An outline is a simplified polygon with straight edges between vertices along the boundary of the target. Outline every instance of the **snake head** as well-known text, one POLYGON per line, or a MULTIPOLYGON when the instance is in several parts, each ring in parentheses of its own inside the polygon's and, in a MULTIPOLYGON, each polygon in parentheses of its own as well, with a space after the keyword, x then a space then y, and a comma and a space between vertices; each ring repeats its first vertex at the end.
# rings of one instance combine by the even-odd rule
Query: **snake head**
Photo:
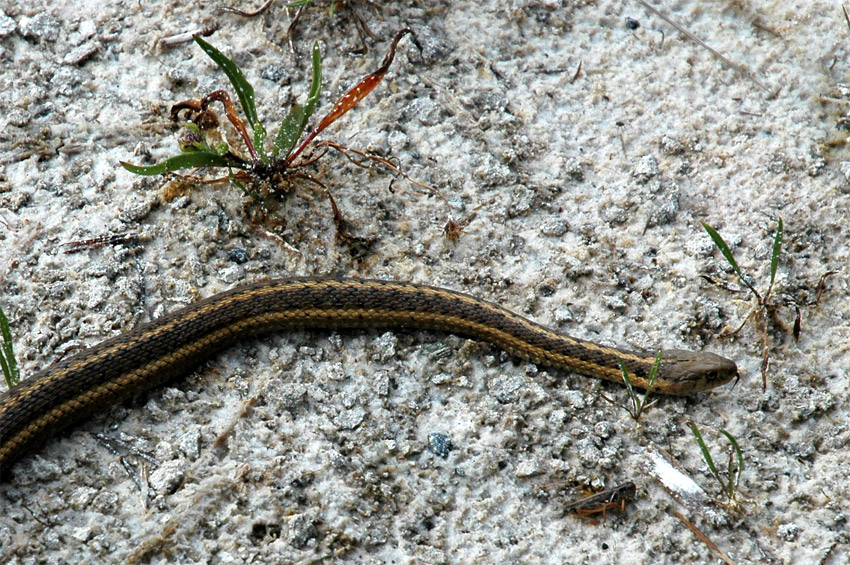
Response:
POLYGON ((678 395, 683 395, 706 391, 727 383, 734 378, 740 378, 736 364, 731 360, 709 352, 694 352, 685 350, 671 349, 662 351, 662 373, 658 377, 663 377, 668 388, 664 393, 678 395))

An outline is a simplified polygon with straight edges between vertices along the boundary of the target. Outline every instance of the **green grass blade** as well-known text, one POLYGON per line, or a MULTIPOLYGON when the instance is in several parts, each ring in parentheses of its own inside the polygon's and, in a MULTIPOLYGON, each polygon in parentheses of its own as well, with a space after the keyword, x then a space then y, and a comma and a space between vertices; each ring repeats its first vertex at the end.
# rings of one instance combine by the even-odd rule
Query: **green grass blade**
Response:
POLYGON ((744 463, 743 454, 735 438, 728 432, 724 429, 720 429, 720 433, 724 435, 733 447, 736 455, 738 468, 735 477, 735 483, 733 488, 731 469, 729 479, 730 481, 729 490, 730 498, 734 493, 734 491, 737 487, 744 468, 744 463))
POLYGON ((187 169, 201 167, 224 167, 245 168, 246 164, 216 153, 204 151, 189 151, 150 166, 139 166, 126 162, 120 163, 125 169, 132 173, 145 176, 152 176, 187 169))
POLYGON ((311 86, 305 106, 295 105, 290 111, 282 122, 274 141, 274 151, 276 155, 288 156, 295 146, 305 130, 309 119, 315 111, 320 96, 322 77, 321 53, 317 42, 313 45, 312 58, 313 72, 311 86))
POLYGON ((300 138, 306 126, 307 121, 305 111, 303 106, 297 104, 294 105, 281 123, 273 143, 273 151, 275 155, 288 156, 300 138))
POLYGON ((195 35, 194 40, 204 51, 224 72, 230 81, 236 93, 246 117, 253 131, 255 149, 261 156, 265 156, 263 147, 266 134, 264 127, 259 120, 254 99, 254 89, 247 80, 239 67, 230 59, 206 41, 195 35))
POLYGON ((315 110, 320 96, 322 77, 322 63, 321 52, 319 48, 318 43, 314 43, 312 54, 312 77, 311 86, 305 106, 305 111, 307 114, 307 118, 311 117, 315 110))
POLYGON ((663 353, 660 349, 657 354, 649 375, 648 380, 647 387, 644 395, 643 402, 644 408, 647 404, 647 402, 649 397, 660 369, 663 353))
POLYGON ((723 484, 718 471, 716 467, 705 443, 698 428, 694 422, 689 422, 689 425, 702 453, 703 457, 710 469, 713 475, 723 484))
POLYGON ((733 268, 737 274, 739 278, 742 278, 742 273, 729 247, 717 231, 705 222, 703 222, 702 225, 713 241, 715 245, 733 268))
POLYGON ((624 382, 628 390, 628 393, 632 403, 633 408, 632 415, 634 419, 639 415, 640 409, 640 401, 635 392, 625 364, 621 359, 617 359, 620 366, 624 382))
POLYGON ((0 348, 0 370, 2 370, 5 380, 9 389, 13 388, 15 386, 14 379, 9 366, 6 361, 4 351, 0 348))
POLYGON ((0 347, 0 369, 1 367, 6 381, 10 389, 20 381, 20 373, 14 353, 12 335, 9 327, 8 320, 2 309, 0 309, 0 335, 2 335, 2 347, 0 347))
MULTIPOLYGON (((784 232, 782 217, 778 218, 778 224, 772 248, 770 274, 770 283, 768 288, 771 289, 774 283, 775 277, 778 267, 781 251, 784 232)), ((770 290, 769 291, 765 294, 769 294, 770 290)))
POLYGON ((316 0, 296 0, 291 2, 290 2, 285 6, 288 8, 295 8, 305 6, 310 4, 314 2, 316 0))
POLYGON ((231 170, 229 173, 229 181, 235 186, 241 190, 244 195, 249 196, 250 192, 246 186, 241 182, 237 179, 231 170))

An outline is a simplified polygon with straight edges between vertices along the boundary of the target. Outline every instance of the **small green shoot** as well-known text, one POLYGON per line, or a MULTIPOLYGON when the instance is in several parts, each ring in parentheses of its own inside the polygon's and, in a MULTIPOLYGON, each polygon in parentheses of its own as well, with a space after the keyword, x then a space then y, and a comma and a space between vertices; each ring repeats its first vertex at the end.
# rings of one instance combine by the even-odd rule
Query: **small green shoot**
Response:
POLYGON ((648 402, 649 398, 660 368, 662 360, 662 351, 659 350, 649 374, 642 399, 636 391, 626 365, 622 360, 618 360, 622 373, 623 380, 627 388, 630 401, 630 405, 624 405, 616 402, 604 395, 601 395, 603 399, 626 410, 635 421, 639 421, 641 415, 644 410, 655 403, 655 400, 648 402))
MULTIPOLYGON (((265 149, 266 130, 258 116, 254 96, 254 89, 237 65, 217 49, 196 35, 194 40, 225 74, 236 92, 243 112, 252 131, 252 136, 248 135, 245 122, 237 115, 228 95, 222 90, 215 91, 200 101, 189 100, 176 104, 172 109, 172 117, 176 119, 182 110, 188 110, 193 114, 193 120, 185 124, 190 134, 180 142, 181 154, 151 166, 137 166, 122 161, 122 166, 130 172, 141 175, 156 175, 201 167, 222 168, 256 172, 261 178, 270 174, 263 169, 281 169, 280 164, 270 158, 265 149), (244 158, 226 144, 218 143, 217 120, 207 107, 214 101, 222 102, 226 116, 240 135, 251 159, 244 158)), ((306 106, 295 104, 281 123, 273 147, 273 156, 294 159, 299 153, 292 154, 292 150, 302 134, 318 103, 322 75, 320 47, 315 43, 312 54, 313 78, 306 106)), ((346 107, 344 113, 353 108, 353 104, 346 107)))
POLYGON ((737 275, 740 282, 752 292, 761 305, 766 304, 770 296, 773 287, 781 253, 784 230, 781 216, 778 221, 771 254, 770 277, 769 284, 763 298, 750 281, 742 272, 732 252, 728 245, 719 233, 709 225, 703 222, 702 225, 709 235, 717 248, 720 250, 724 257, 731 266, 737 275))
POLYGON ((7 384, 10 389, 17 385, 20 379, 20 374, 13 348, 12 336, 7 318, 1 307, 0 310, 0 337, 2 337, 2 343, 0 343, 0 364, 7 384))
POLYGON ((386 158, 353 149, 331 141, 316 141, 317 136, 358 104, 379 85, 392 63, 399 41, 413 31, 406 27, 397 32, 380 66, 373 72, 363 78, 337 100, 328 113, 305 135, 309 121, 318 107, 322 80, 322 60, 318 43, 312 48, 312 78, 305 104, 295 104, 281 122, 270 148, 266 147, 266 129, 259 118, 255 102, 254 90, 242 71, 231 59, 196 34, 194 41, 225 74, 235 92, 245 118, 241 118, 226 90, 216 90, 199 100, 186 100, 171 107, 171 119, 178 120, 184 111, 190 120, 184 123, 186 133, 179 141, 180 154, 149 166, 120 163, 126 170, 139 175, 154 175, 171 174, 189 169, 226 169, 226 175, 203 182, 230 182, 261 206, 262 216, 278 207, 272 200, 282 201, 291 191, 291 183, 296 180, 307 181, 323 189, 330 200, 339 235, 351 237, 345 228, 345 223, 327 187, 318 180, 303 171, 304 167, 316 161, 330 150, 338 151, 356 165, 366 168, 378 164, 429 190, 448 203, 435 189, 412 179, 386 158), (244 146, 242 150, 229 144, 216 114, 210 107, 215 102, 222 104, 227 119, 239 135, 244 146))
POLYGON ((733 448, 729 455, 729 460, 726 473, 726 480, 719 472, 696 424, 691 421, 688 424, 700 448, 703 458, 708 466, 711 473, 720 485, 722 491, 730 501, 735 501, 740 480, 741 474, 744 468, 744 461, 742 452, 736 440, 729 432, 724 429, 720 430, 720 434, 724 435, 733 448))
POLYGON ((165 174, 182 170, 204 167, 239 168, 243 168, 241 162, 229 159, 225 156, 201 150, 187 150, 185 153, 172 157, 152 166, 139 166, 124 162, 120 164, 131 173, 148 176, 165 174))
MULTIPOLYGON (((769 358, 770 349, 768 341, 768 319, 772 320, 775 324, 781 327, 776 311, 783 305, 793 305, 796 311, 795 328, 794 336, 796 340, 799 336, 800 318, 800 308, 796 303, 787 301, 782 303, 771 302, 771 297, 781 256, 784 233, 783 222, 781 216, 777 223, 777 227, 772 246, 768 285, 763 295, 756 289, 749 276, 742 272, 729 246, 718 232, 708 224, 702 222, 702 225, 733 270, 741 284, 751 292, 757 304, 750 312, 741 324, 733 333, 739 332, 750 318, 754 318, 761 329, 762 360, 761 369, 764 391, 767 386, 767 373, 769 366, 769 358)), ((715 283, 711 278, 703 277, 710 282, 715 283)))
POLYGON ((273 151, 276 156, 280 154, 287 156, 291 154, 296 144, 301 137, 307 125, 309 118, 313 115, 319 99, 322 79, 321 55, 318 45, 314 45, 312 56, 313 64, 313 74, 310 91, 305 105, 295 105, 281 123, 278 133, 275 138, 273 151))
MULTIPOLYGON (((263 149, 266 132, 258 117, 254 99, 254 89, 236 64, 211 45, 196 35, 193 39, 204 51, 222 70, 226 75, 236 92, 244 113, 253 131, 254 146, 257 150, 261 159, 267 163, 268 159, 263 149)), ((319 47, 314 44, 314 67, 316 64, 316 53, 319 47)))

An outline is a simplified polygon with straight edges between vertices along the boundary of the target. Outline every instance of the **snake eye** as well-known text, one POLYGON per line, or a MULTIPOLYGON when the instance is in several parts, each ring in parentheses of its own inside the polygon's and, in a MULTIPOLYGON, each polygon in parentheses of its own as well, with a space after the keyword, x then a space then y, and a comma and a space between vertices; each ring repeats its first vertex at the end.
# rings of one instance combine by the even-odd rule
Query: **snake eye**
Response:
POLYGON ((720 376, 718 371, 711 370, 713 371, 707 371, 705 374, 706 379, 710 381, 717 380, 720 376))

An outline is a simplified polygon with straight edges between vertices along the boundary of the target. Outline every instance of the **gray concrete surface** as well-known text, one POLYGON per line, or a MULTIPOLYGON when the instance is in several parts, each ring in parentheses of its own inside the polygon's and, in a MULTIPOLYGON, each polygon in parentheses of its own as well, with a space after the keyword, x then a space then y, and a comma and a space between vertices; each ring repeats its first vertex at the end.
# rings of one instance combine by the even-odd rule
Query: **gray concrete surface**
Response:
MULTIPOLYGON (((736 563, 843 563, 848 559, 848 345, 848 159, 845 147, 850 35, 839 4, 824 2, 660 2, 655 5, 737 65, 730 67, 635 2, 387 2, 379 13, 362 12, 371 29, 385 40, 404 24, 416 29, 422 50, 405 38, 384 84, 322 137, 389 156, 412 176, 439 189, 449 204, 380 169, 362 170, 333 153, 308 170, 331 188, 354 231, 375 241, 360 255, 337 243, 328 201, 306 184, 284 202, 285 227, 247 220, 241 195, 231 186, 187 186, 167 199, 164 179, 136 177, 119 168, 119 160, 161 159, 177 151, 169 106, 227 85, 225 78, 191 42, 164 49, 158 39, 212 27, 209 40, 238 62, 255 85, 260 115, 271 126, 308 91, 310 44, 318 40, 326 62, 321 114, 338 95, 378 64, 388 43, 371 41, 364 56, 349 10, 328 18, 324 2, 305 11, 289 50, 286 34, 290 19, 280 1, 261 17, 246 19, 219 11, 227 2, 33 2, 27 7, 7 5, 0 17, 0 303, 12 322, 23 374, 204 296, 269 276, 325 274, 393 278, 446 286, 495 301, 558 329, 611 344, 709 349, 736 360, 745 376, 738 385, 693 398, 659 399, 638 424, 600 395, 626 400, 623 388, 516 361, 492 348, 452 336, 427 333, 297 333, 265 337, 227 350, 186 379, 101 413, 21 461, 0 489, 0 561, 7 563, 414 563, 715 563, 718 558, 674 514, 684 515, 736 563), (699 224, 706 221, 721 231, 760 290, 766 286, 772 235, 781 216, 787 232, 773 299, 800 304, 803 323, 799 341, 775 324, 767 328, 771 362, 766 393, 759 374, 762 328, 752 323, 731 335, 754 307, 746 292, 731 292, 702 278, 737 283, 699 224), (728 445, 714 430, 725 428, 739 440, 746 462, 736 507, 725 503, 686 425, 698 423, 724 467, 728 445), (630 479, 638 493, 625 510, 590 519, 563 513, 569 501, 630 479), (678 480, 657 457, 661 451, 707 493, 704 511, 682 506, 661 484, 678 480), (67 255, 67 242, 125 233, 129 240, 67 255), (447 242, 441 230, 448 218, 468 222, 458 243, 447 242), (818 281, 831 269, 820 303, 814 304, 818 281), (433 446, 443 436, 452 442, 448 453, 433 446), (227 431, 226 449, 212 446, 227 431)), ((777 314, 789 330, 795 313, 786 305, 777 314)))

